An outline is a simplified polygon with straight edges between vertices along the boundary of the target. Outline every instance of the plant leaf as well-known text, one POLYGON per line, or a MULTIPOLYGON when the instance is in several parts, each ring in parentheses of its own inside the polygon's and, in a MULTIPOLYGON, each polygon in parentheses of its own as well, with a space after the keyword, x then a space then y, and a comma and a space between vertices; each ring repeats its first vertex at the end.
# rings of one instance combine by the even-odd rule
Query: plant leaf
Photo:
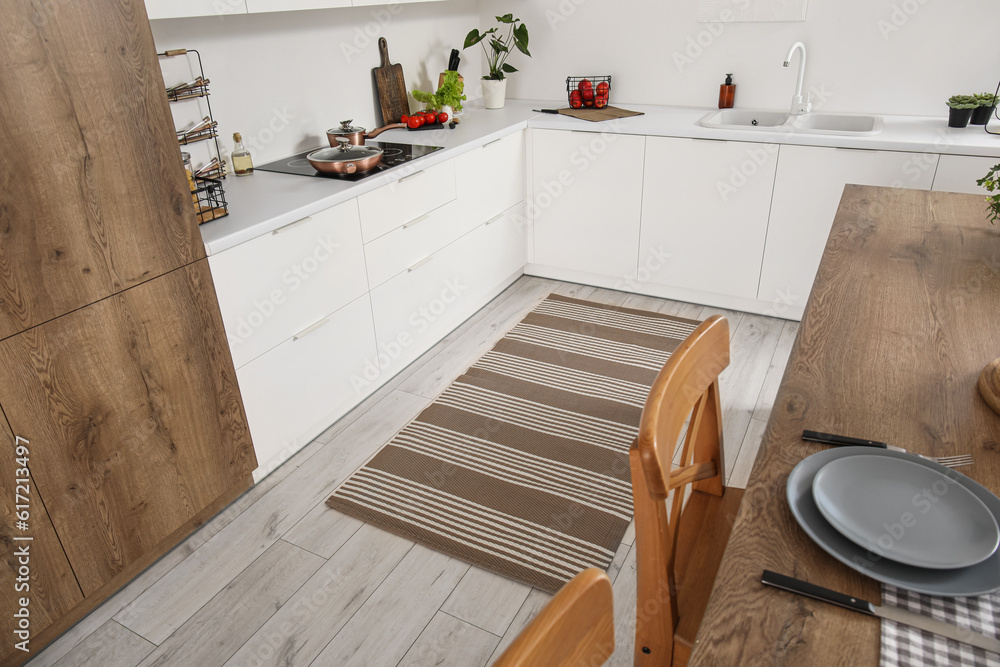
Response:
POLYGON ((500 39, 493 38, 491 41, 491 45, 495 52, 501 52, 505 53, 509 51, 509 49, 500 39))
POLYGON ((478 29, 472 29, 468 34, 465 39, 463 50, 478 43, 484 37, 480 34, 478 29))
POLYGON ((513 35, 514 35, 515 45, 519 51, 530 57, 530 53, 528 50, 528 45, 529 39, 528 30, 525 24, 522 24, 514 28, 513 35))
POLYGON ((503 16, 496 16, 496 20, 501 23, 508 24, 515 22, 517 19, 513 19, 512 13, 509 13, 503 16))
POLYGON ((504 63, 502 67, 502 71, 508 73, 513 73, 518 71, 516 68, 511 65, 507 63, 504 63))

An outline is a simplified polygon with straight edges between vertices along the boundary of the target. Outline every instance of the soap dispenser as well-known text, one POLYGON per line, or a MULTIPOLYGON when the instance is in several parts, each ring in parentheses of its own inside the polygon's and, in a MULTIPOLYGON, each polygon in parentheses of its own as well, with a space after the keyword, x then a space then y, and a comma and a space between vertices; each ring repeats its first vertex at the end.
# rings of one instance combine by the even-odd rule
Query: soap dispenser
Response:
POLYGON ((732 82, 732 74, 728 73, 726 76, 725 83, 720 86, 719 102, 718 107, 722 109, 732 108, 734 104, 735 90, 735 86, 732 82))

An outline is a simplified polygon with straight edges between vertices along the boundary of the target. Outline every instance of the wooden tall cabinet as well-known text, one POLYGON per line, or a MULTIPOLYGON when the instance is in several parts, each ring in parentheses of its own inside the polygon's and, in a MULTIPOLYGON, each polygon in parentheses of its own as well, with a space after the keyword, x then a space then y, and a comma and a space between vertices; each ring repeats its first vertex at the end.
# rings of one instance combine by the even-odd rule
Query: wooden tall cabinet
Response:
POLYGON ((252 484, 251 471, 257 466, 212 281, 186 181, 143 0, 94 0, 84 3, 32 3, 25 0, 2 0, 0 31, 0 327, 0 623, 0 663, 17 665, 30 657, 252 484), (18 463, 14 450, 15 436, 29 440, 30 517, 27 528, 18 524, 18 463), (13 632, 22 596, 30 601, 30 652, 18 650, 13 632), (29 590, 15 589, 21 565, 17 549, 30 542, 29 590))

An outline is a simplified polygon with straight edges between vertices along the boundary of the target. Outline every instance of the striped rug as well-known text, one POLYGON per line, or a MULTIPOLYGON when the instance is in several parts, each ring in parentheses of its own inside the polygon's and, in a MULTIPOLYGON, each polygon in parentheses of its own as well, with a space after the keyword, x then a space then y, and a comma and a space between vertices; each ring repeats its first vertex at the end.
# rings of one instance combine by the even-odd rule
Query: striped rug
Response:
POLYGON ((627 450, 637 433, 640 414, 650 385, 673 350, 699 323, 645 311, 603 305, 552 294, 541 303, 364 466, 344 482, 327 501, 328 506, 478 566, 553 592, 586 567, 608 568, 633 515, 627 450))

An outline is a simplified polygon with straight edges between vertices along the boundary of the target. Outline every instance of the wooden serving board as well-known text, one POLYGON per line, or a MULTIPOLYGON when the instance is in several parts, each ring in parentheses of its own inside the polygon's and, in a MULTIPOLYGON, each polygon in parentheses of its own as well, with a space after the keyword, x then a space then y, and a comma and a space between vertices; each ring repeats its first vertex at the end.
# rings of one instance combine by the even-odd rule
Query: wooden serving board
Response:
POLYGON ((402 68, 400 64, 390 64, 386 39, 382 36, 378 41, 381 60, 380 66, 373 68, 374 80, 382 116, 382 125, 386 125, 400 122, 402 115, 409 114, 409 106, 406 87, 402 68))

